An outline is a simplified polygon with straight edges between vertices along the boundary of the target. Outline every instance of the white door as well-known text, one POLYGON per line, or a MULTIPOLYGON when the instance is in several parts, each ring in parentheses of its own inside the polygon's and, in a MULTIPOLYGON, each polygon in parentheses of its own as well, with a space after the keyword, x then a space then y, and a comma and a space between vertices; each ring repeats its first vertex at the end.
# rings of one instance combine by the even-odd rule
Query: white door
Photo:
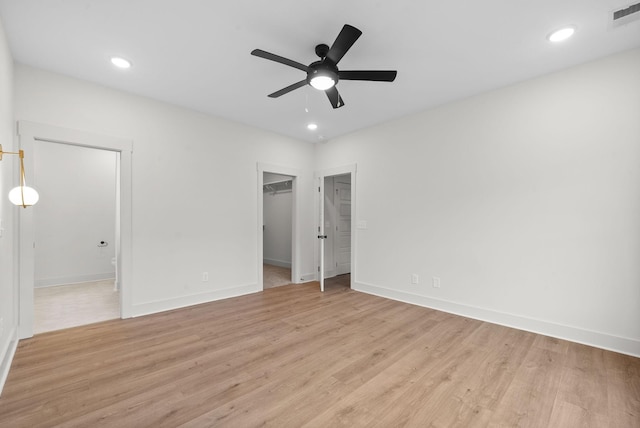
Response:
POLYGON ((324 275, 325 263, 324 250, 326 237, 325 233, 324 216, 324 176, 318 177, 319 218, 317 232, 318 230, 319 254, 319 264, 318 271, 320 287, 321 291, 324 292, 324 275))
MULTIPOLYGON (((336 275, 340 275, 350 273, 351 269, 351 185, 350 180, 346 180, 337 177, 335 183, 335 196, 336 220, 334 240, 334 249, 335 269, 336 275)), ((347 179, 351 177, 346 176, 347 179)))

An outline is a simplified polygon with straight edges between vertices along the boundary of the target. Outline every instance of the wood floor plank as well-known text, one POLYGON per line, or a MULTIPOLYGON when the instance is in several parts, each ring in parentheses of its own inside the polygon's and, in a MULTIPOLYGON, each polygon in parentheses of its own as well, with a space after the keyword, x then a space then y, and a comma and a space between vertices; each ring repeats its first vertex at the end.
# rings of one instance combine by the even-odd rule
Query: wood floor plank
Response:
POLYGON ((550 428, 578 427, 585 428, 598 428, 612 426, 617 426, 632 427, 635 425, 609 425, 608 418, 600 414, 595 414, 582 407, 568 403, 558 398, 554 404, 553 409, 549 423, 550 428))
POLYGON ((422 364, 413 376, 403 392, 386 403, 384 411, 378 406, 378 426, 402 426, 410 424, 415 424, 421 426, 442 426, 437 423, 438 418, 458 418, 450 412, 459 407, 460 401, 455 398, 454 392, 473 374, 477 367, 487 356, 486 351, 473 346, 468 346, 461 350, 456 347, 446 353, 440 358, 436 358, 422 364))
POLYGON ((20 342, 0 402, 0 427, 26 427, 246 427, 261 426, 284 427, 435 426, 460 427, 529 426, 586 427, 593 426, 640 427, 640 359, 351 291, 346 277, 327 281, 325 293, 320 293, 317 283, 281 286, 250 295, 133 319, 111 321, 43 334, 20 342))
POLYGON ((517 371, 500 404, 496 410, 489 426, 543 427, 548 426, 553 408, 560 385, 564 361, 564 355, 551 350, 535 347, 530 348, 529 352, 517 371))
POLYGON ((607 380, 606 384, 608 395, 608 404, 611 426, 619 426, 640 427, 640 366, 637 358, 605 351, 604 356, 607 380))

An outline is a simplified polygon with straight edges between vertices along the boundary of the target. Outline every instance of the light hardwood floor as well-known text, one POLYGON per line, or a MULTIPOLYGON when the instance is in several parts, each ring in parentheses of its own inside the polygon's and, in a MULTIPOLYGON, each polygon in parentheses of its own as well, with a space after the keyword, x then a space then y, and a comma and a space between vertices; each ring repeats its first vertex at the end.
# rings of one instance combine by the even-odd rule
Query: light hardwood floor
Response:
POLYGON ((316 283, 278 287, 254 294, 134 319, 111 321, 44 334, 20 343, 0 403, 0 426, 5 427, 249 427, 402 427, 640 427, 640 359, 389 300, 349 290, 341 277, 327 281, 325 294, 320 293, 316 283))
POLYGON ((34 289, 34 334, 74 327, 102 321, 120 318, 119 293, 114 290, 114 280, 109 280, 97 281, 40 288, 34 289))

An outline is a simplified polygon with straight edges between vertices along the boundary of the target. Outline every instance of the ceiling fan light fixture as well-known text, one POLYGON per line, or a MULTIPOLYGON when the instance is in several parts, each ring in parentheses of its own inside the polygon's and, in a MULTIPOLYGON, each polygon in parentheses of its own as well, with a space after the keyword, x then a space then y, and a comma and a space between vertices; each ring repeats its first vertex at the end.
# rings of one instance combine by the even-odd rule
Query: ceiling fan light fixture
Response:
POLYGON ((330 48, 327 44, 316 45, 315 52, 320 59, 308 65, 259 49, 252 50, 250 54, 259 57, 285 65, 306 72, 307 77, 267 96, 271 98, 276 98, 307 85, 324 92, 333 108, 336 109, 345 106, 344 102, 336 86, 342 80, 372 81, 379 82, 393 82, 397 74, 396 70, 338 70, 338 63, 361 35, 361 31, 351 25, 345 24, 330 48))
POLYGON ((307 129, 311 130, 312 131, 316 130, 318 127, 318 125, 314 123, 310 123, 307 125, 307 129))
POLYGON ((317 75, 310 79, 310 85, 314 88, 318 90, 326 90, 332 88, 336 84, 335 80, 331 77, 326 75, 317 75))

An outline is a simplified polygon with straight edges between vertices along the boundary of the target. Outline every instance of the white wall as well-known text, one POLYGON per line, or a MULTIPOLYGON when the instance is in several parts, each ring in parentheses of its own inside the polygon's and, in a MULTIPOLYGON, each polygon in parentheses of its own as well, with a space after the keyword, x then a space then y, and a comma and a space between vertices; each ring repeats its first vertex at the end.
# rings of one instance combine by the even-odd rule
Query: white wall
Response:
MULTIPOLYGON (((5 155, 0 163, 0 393, 6 379, 17 342, 17 317, 18 291, 15 270, 14 244, 15 230, 15 217, 14 213, 17 208, 10 204, 6 196, 10 189, 17 183, 18 169, 13 167, 18 163, 17 155, 5 155)), ((0 23, 0 142, 4 151, 16 151, 13 138, 14 134, 13 115, 13 87, 12 83, 13 69, 13 60, 9 49, 1 20, 0 23)))
POLYGON ((356 231, 357 249, 355 288, 364 291, 633 354, 640 355, 640 118, 640 50, 633 50, 348 135, 317 146, 317 170, 357 162, 357 220, 366 220, 369 228, 356 231), (432 288, 432 276, 441 277, 441 288, 432 288), (413 273, 420 275, 420 285, 410 284, 413 273))
MULTIPOLYGON (((263 204, 264 208, 263 212, 264 224, 263 257, 265 263, 278 266, 291 268, 292 256, 292 219, 293 195, 291 191, 282 191, 276 192, 264 191, 263 204)), ((274 174, 265 173, 264 182, 267 183, 279 180, 290 180, 292 177, 278 176, 274 174)))
POLYGON ((15 115, 18 119, 132 139, 134 145, 132 158, 133 262, 132 294, 134 314, 143 314, 261 290, 258 286, 257 228, 258 220, 258 162, 305 171, 298 181, 301 212, 300 218, 302 267, 301 274, 314 274, 313 249, 313 145, 218 118, 56 74, 16 64, 15 77, 15 115), (209 282, 202 282, 202 272, 209 272, 209 282))
POLYGON ((116 153, 110 151, 39 141, 34 144, 33 162, 34 179, 32 184, 38 189, 41 197, 34 212, 35 247, 35 286, 46 286, 114 278, 116 272, 111 260, 115 255, 115 221, 116 153), (100 241, 105 241, 108 246, 99 246, 100 241))

